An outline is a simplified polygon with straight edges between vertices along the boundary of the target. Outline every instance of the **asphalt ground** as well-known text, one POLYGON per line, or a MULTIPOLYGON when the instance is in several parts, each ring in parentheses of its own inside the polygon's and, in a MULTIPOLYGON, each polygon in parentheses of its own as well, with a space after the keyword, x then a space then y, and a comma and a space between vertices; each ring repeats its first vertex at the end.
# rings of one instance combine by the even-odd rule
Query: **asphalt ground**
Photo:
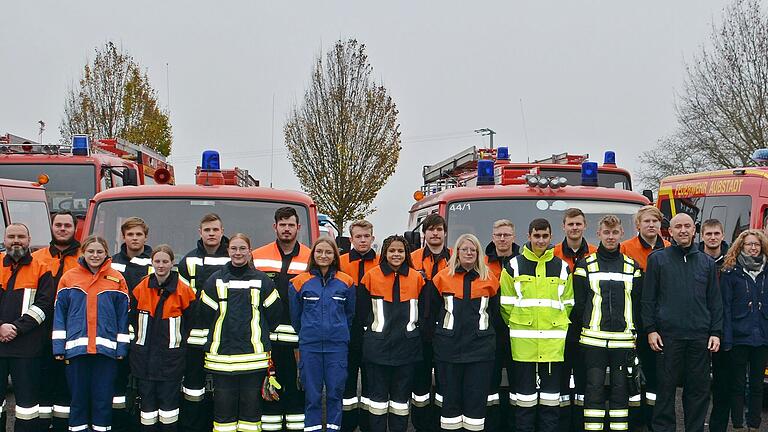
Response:
MULTIPOLYGON (((682 406, 682 390, 678 389, 676 410, 677 424, 677 430, 682 431, 684 430, 684 420, 682 406)), ((8 432, 13 432, 13 409, 14 403, 13 394, 9 393, 7 396, 6 407, 8 407, 8 419, 5 430, 8 432)), ((764 403, 762 415, 763 423, 761 427, 761 431, 768 431, 768 404, 764 403)), ((414 431, 413 427, 409 424, 408 432, 414 431)), ((729 427, 727 431, 734 431, 733 427, 729 427)), ((709 430, 707 423, 704 430, 709 430)))

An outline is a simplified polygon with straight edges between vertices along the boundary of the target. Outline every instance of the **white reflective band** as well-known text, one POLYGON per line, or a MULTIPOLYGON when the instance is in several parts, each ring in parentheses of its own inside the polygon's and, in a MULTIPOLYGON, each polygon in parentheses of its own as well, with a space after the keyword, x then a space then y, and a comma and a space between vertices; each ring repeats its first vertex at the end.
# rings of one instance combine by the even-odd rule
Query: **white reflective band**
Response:
POLYGON ((125 404, 126 402, 126 396, 114 396, 112 400, 112 403, 115 404, 125 404))
POLYGON ((646 392, 646 394, 645 395, 647 400, 651 400, 655 401, 657 397, 655 393, 646 392))
POLYGON ((209 329, 193 329, 189 332, 191 336, 200 337, 207 337, 209 333, 209 329))
POLYGON ((412 393, 411 399, 417 402, 425 402, 429 400, 430 399, 430 395, 428 394, 422 395, 418 395, 414 393, 412 393))
POLYGON ((443 401, 443 396, 441 394, 437 393, 435 393, 435 400, 438 402, 442 403, 443 401))
POLYGON ((88 344, 88 339, 87 337, 84 337, 73 340, 67 341, 65 345, 65 350, 69 350, 80 346, 87 346, 88 344))
POLYGON ((628 422, 610 422, 609 427, 610 425, 611 430, 628 430, 628 422))
POLYGON ((88 426, 88 424, 84 424, 86 425, 70 426, 69 425, 68 430, 71 432, 77 432, 87 430, 88 426))
POLYGON ((193 264, 191 265, 197 265, 202 266, 203 264, 203 259, 198 257, 188 257, 186 260, 187 265, 193 264))
POLYGON ((37 418, 39 415, 39 404, 31 407, 24 407, 17 405, 15 407, 15 418, 23 420, 31 420, 37 418))
POLYGON ((33 318, 38 324, 42 324, 42 323, 45 319, 46 315, 45 315, 44 311, 37 306, 32 304, 26 312, 26 314, 27 314, 33 318))
POLYGON ((159 410, 158 413, 161 418, 170 418, 177 417, 179 414, 180 410, 178 408, 170 411, 159 410))
POLYGON ((296 334, 295 330, 292 326, 292 325, 285 324, 282 324, 278 325, 275 331, 275 333, 281 333, 296 334))
POLYGON ((513 338, 543 339, 563 339, 566 337, 567 331, 563 330, 514 330, 510 329, 510 337, 513 338))
POLYGON ((112 262, 111 264, 111 268, 120 272, 120 273, 124 273, 126 269, 126 265, 124 264, 123 264, 112 262))
POLYGON ((200 265, 224 265, 230 262, 230 258, 228 257, 205 257, 204 259, 200 265))
POLYGON ((237 430, 237 424, 236 422, 223 424, 221 423, 214 422, 213 429, 214 432, 233 432, 237 430))
POLYGON ((272 291, 272 292, 264 301, 264 307, 270 307, 275 301, 279 299, 279 294, 277 290, 276 289, 272 291))
POLYGON ((69 414, 70 412, 70 406, 53 405, 53 413, 69 414))
POLYGON ((106 426, 92 425, 92 428, 94 432, 106 432, 111 431, 111 426, 106 426))
POLYGON ((441 416, 440 418, 440 422, 442 423, 449 424, 458 424, 462 422, 462 416, 452 417, 445 417, 441 416))
POLYGON ((54 330, 52 333, 52 339, 55 340, 65 340, 67 336, 67 332, 64 330, 54 330))
POLYGON ((130 263, 135 264, 141 266, 149 266, 151 263, 151 258, 150 258, 133 257, 130 261, 130 263))
POLYGON ((140 415, 141 419, 141 424, 144 425, 152 425, 156 424, 158 417, 158 411, 146 412, 141 411, 140 415))
POLYGON ((540 392, 540 396, 539 394, 540 399, 544 400, 555 401, 559 401, 560 395, 560 393, 550 393, 540 392))
POLYGON ((237 425, 237 430, 241 432, 260 432, 262 429, 260 424, 251 422, 239 421, 237 425))
MULTIPOLYGON (((117 347, 117 342, 101 337, 96 337, 95 340, 96 345, 100 345, 111 349, 116 349, 117 347)), ((124 336, 128 337, 128 334, 124 336)))
POLYGON ((231 289, 241 289, 260 288, 262 285, 262 281, 257 279, 253 279, 251 280, 231 280, 227 283, 222 285, 226 286, 231 289))
POLYGON ((603 424, 601 423, 586 423, 585 421, 585 430, 588 431, 598 431, 603 430, 603 424))
POLYGON ((629 401, 632 402, 638 402, 642 399, 640 394, 636 394, 638 395, 634 395, 630 396, 629 401))
POLYGON ((117 342, 120 343, 129 343, 130 341, 130 336, 131 335, 118 333, 117 336, 117 342))
POLYGON ((317 425, 313 426, 305 427, 304 430, 306 432, 310 432, 323 429, 322 428, 322 425, 317 425))
POLYGON ((606 414, 605 410, 595 409, 584 409, 584 415, 585 417, 596 418, 603 418, 606 414))
POLYGON ((465 416, 463 416, 463 422, 470 425, 477 426, 481 426, 483 425, 485 420, 484 418, 478 419, 473 418, 465 416))
POLYGON ((286 414, 285 417, 286 422, 304 422, 305 420, 305 415, 303 414, 286 414))
POLYGON ((633 278, 632 274, 617 273, 601 272, 596 273, 591 273, 587 276, 591 284, 592 282, 605 281, 611 281, 628 282, 632 282, 633 278))
POLYGON ((409 320, 406 326, 406 331, 416 331, 416 326, 418 319, 418 299, 409 299, 409 320))
POLYGON ((499 393, 495 393, 493 394, 488 395, 487 400, 487 402, 499 401, 499 393))
POLYGON ((629 414, 628 409, 616 409, 614 410, 609 410, 609 416, 612 417, 627 417, 629 414))
POLYGON ((359 399, 356 397, 352 397, 354 398, 344 398, 342 402, 343 406, 351 406, 355 405, 359 403, 359 399))
POLYGON ((513 305, 520 307, 546 307, 553 308, 559 310, 564 310, 564 303, 558 300, 546 299, 520 299, 516 297, 510 296, 501 296, 501 304, 513 305))
POLYGON ((535 394, 524 394, 516 393, 516 399, 517 401, 530 402, 536 401, 538 399, 538 395, 534 393, 535 394))
POLYGON ((518 298, 513 296, 501 296, 500 299, 500 303, 503 305, 516 305, 518 302, 518 298))
POLYGON ((340 430, 340 425, 330 424, 331 423, 327 424, 327 429, 334 430, 340 430))
POLYGON ((53 407, 51 406, 41 406, 40 405, 39 410, 40 415, 45 415, 52 414, 53 410, 53 407))
POLYGON ((279 423, 272 423, 264 422, 262 418, 262 430, 265 431, 278 431, 282 430, 282 421, 279 423))
POLYGON ((389 407, 398 410, 405 410, 407 411, 409 406, 408 403, 397 402, 395 401, 390 400, 389 403, 389 407))
POLYGON ((192 396, 204 396, 205 392, 205 388, 199 389, 191 389, 184 387, 182 387, 182 392, 187 395, 192 396))

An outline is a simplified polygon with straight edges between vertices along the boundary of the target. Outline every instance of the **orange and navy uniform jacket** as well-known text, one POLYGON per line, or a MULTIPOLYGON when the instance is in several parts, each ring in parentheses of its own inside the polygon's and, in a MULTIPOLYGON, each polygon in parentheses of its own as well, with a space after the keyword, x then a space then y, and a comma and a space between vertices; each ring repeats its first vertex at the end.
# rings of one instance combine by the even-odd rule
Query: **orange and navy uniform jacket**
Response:
POLYGON ((0 357, 14 357, 21 358, 36 357, 42 354, 43 348, 48 338, 48 333, 42 324, 52 316, 55 290, 50 272, 45 264, 28 253, 15 263, 7 253, 3 258, 0 268, 0 323, 10 323, 16 327, 17 336, 10 342, 0 344, 0 357))
POLYGON ((432 281, 438 272, 446 268, 451 253, 450 249, 444 247, 439 254, 433 254, 427 245, 411 253, 411 258, 414 269, 421 273, 425 280, 425 285, 421 292, 419 300, 422 306, 420 309, 420 319, 424 324, 421 334, 424 341, 431 341, 434 329, 434 325, 431 319, 433 315, 431 308, 436 297, 435 287, 432 281))
POLYGON ((658 236, 657 240, 653 248, 638 234, 637 236, 629 240, 622 242, 620 246, 620 252, 632 258, 642 271, 645 272, 647 264, 648 257, 653 251, 663 249, 671 245, 671 243, 658 236))
POLYGON ((478 273, 474 270, 467 271, 459 265, 452 276, 449 268, 442 270, 433 279, 438 296, 433 307, 436 322, 433 343, 435 360, 453 363, 469 363, 494 359, 496 347, 496 337, 493 323, 496 318, 492 316, 499 308, 498 301, 499 281, 491 273, 487 280, 480 280, 478 273))
POLYGON ((272 281, 264 272, 251 268, 247 265, 236 267, 230 262, 209 277, 199 295, 199 304, 188 342, 205 350, 205 369, 215 374, 244 374, 267 369, 272 349, 269 335, 275 328, 282 311, 282 303, 272 281))
MULTIPOLYGON (((355 312, 360 310, 365 306, 361 303, 364 299, 361 283, 363 277, 366 273, 379 264, 379 258, 372 248, 367 253, 361 254, 353 248, 348 254, 341 255, 339 269, 344 273, 351 277, 356 287, 356 299, 355 312)), ((362 345, 362 340, 364 321, 367 317, 363 316, 356 312, 353 321, 352 331, 350 343, 350 349, 355 348, 359 350, 362 345)))
POLYGON ((111 259, 107 258, 97 272, 93 274, 81 256, 77 267, 65 273, 60 282, 56 300, 52 338, 54 355, 63 355, 68 359, 85 354, 100 354, 113 358, 126 356, 130 339, 128 329, 129 297, 127 285, 122 275, 111 267, 111 259))
POLYGON ((568 264, 571 273, 574 271, 576 264, 587 256, 597 251, 597 247, 588 243, 583 237, 581 244, 577 251, 573 251, 567 244, 567 240, 565 239, 560 243, 554 246, 553 254, 559 258, 568 264))
POLYGON ((155 274, 144 277, 133 290, 131 297, 132 302, 130 321, 132 327, 130 364, 132 375, 139 379, 159 381, 179 381, 184 373, 184 353, 190 320, 191 305, 195 300, 195 294, 190 287, 179 278, 177 272, 172 271, 163 283, 159 283, 155 274))
POLYGON ((511 255, 507 256, 499 256, 494 243, 490 242, 486 247, 485 252, 487 265, 496 278, 499 279, 503 268, 508 264, 511 259, 520 254, 520 247, 515 243, 512 244, 512 248, 511 255))
POLYGON ((40 249, 32 253, 33 257, 43 262, 51 273, 55 291, 61 278, 65 272, 77 267, 80 254, 80 243, 74 239, 63 251, 56 248, 52 240, 49 248, 40 249))
POLYGON ((299 348, 305 352, 347 352, 350 338, 350 331, 355 311, 356 290, 352 279, 349 275, 332 268, 323 276, 319 269, 312 268, 309 272, 302 273, 291 280, 290 311, 292 325, 299 335, 299 348))
POLYGON ((361 283, 364 305, 357 313, 363 316, 366 329, 363 338, 363 361, 376 364, 390 366, 398 366, 421 361, 423 357, 420 330, 423 323, 419 321, 419 297, 425 282, 420 273, 404 264, 395 272, 386 261, 365 274, 361 283))
POLYGON ((273 281, 281 299, 282 307, 278 325, 276 329, 270 334, 270 339, 275 343, 297 346, 300 338, 291 324, 289 304, 290 292, 289 282, 297 275, 307 271, 311 250, 306 246, 297 242, 290 254, 284 254, 276 240, 252 251, 253 262, 255 267, 268 275, 273 281))
POLYGON ((126 281, 127 285, 131 293, 142 279, 153 272, 151 265, 151 258, 152 248, 145 244, 144 249, 140 255, 130 258, 127 253, 127 247, 123 242, 120 252, 116 254, 112 257, 112 268, 122 273, 126 281))

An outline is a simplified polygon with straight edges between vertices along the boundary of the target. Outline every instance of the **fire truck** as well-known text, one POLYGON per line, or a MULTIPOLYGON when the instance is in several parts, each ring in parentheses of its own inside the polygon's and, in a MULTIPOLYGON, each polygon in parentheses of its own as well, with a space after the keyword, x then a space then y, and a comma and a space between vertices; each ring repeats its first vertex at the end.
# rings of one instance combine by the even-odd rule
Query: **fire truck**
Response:
POLYGON ((187 251, 195 248, 199 237, 199 222, 207 213, 216 213, 221 217, 226 235, 242 232, 248 235, 254 248, 275 240, 273 226, 275 209, 286 206, 296 208, 301 226, 298 235, 298 242, 309 244, 319 236, 319 230, 316 206, 309 196, 300 192, 239 185, 235 177, 225 177, 220 167, 218 152, 206 151, 194 185, 149 185, 114 188, 96 194, 90 202, 84 225, 86 234, 96 234, 105 238, 110 246, 111 253, 118 253, 121 242, 120 226, 126 218, 134 216, 142 218, 150 227, 149 242, 153 245, 164 243, 171 245, 179 260, 187 251))
MULTIPOLYGON (((51 240, 50 221, 48 217, 48 207, 44 188, 39 184, 21 181, 5 179, 0 179, 0 238, 4 238, 5 228, 9 223, 23 223, 29 228, 31 240, 31 248, 36 249, 47 246, 51 240)), ((0 252, 4 249, 0 240, 0 252)))
POLYGON ((80 218, 84 216, 90 199, 98 192, 125 185, 135 185, 150 184, 158 181, 162 183, 173 183, 173 168, 167 164, 165 157, 145 146, 133 144, 121 139, 106 139, 90 142, 87 135, 74 135, 71 145, 46 145, 15 139, 10 134, 0 137, 0 172, 3 177, 19 180, 34 181, 45 185, 50 211, 70 210, 80 218))
MULTIPOLYGON (((562 226, 562 214, 567 208, 578 207, 584 212, 589 226, 594 228, 602 216, 610 213, 618 216, 629 232, 634 228, 633 216, 640 207, 651 202, 646 196, 631 191, 631 178, 628 171, 616 166, 615 153, 607 152, 603 165, 588 161, 588 155, 556 155, 552 158, 523 163, 511 163, 507 147, 493 149, 468 149, 439 163, 423 169, 424 185, 413 194, 416 201, 409 211, 409 231, 405 234, 413 245, 421 245, 418 230, 423 219, 431 213, 438 213, 446 219, 448 226, 447 238, 449 243, 464 233, 471 233, 477 236, 484 245, 490 242, 493 222, 504 217, 515 223, 520 241, 525 238, 529 222, 536 218, 546 218, 554 228, 553 237, 559 238, 556 227, 562 226)), ((597 243, 595 229, 586 229, 585 238, 592 243, 597 243)))

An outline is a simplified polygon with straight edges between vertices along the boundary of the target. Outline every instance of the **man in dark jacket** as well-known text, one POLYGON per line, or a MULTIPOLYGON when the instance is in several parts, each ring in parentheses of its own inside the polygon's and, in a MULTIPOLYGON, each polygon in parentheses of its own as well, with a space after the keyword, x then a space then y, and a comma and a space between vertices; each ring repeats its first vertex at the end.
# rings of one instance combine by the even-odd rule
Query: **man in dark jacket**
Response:
POLYGON ((715 262, 692 244, 695 228, 693 220, 688 214, 680 213, 670 220, 670 233, 677 244, 654 252, 649 255, 642 296, 642 318, 650 346, 657 354, 658 396, 653 415, 653 431, 658 432, 675 432, 675 397, 677 382, 683 382, 684 391, 685 431, 703 431, 709 400, 710 378, 710 353, 718 352, 722 331, 723 309, 715 262))
MULTIPOLYGON (((178 265, 179 278, 191 287, 199 300, 205 283, 210 276, 227 264, 230 260, 227 250, 228 244, 228 239, 224 234, 223 223, 218 215, 212 213, 204 216, 201 220, 199 228, 200 236, 197 247, 185 255, 178 265)), ((195 432, 203 432, 210 431, 213 420, 213 409, 211 397, 205 398, 206 373, 204 369, 204 350, 190 345, 187 349, 185 369, 182 387, 183 397, 180 410, 179 430, 195 432)), ((190 314, 194 317, 198 306, 193 305, 190 314)))

